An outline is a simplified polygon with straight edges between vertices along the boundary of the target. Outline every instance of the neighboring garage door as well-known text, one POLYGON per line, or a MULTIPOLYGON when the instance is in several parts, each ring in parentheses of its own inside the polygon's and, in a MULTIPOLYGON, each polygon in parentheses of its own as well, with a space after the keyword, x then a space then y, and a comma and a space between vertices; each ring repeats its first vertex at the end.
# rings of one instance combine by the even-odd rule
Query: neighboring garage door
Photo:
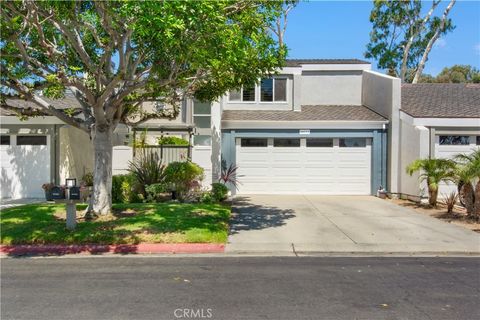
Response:
POLYGON ((371 193, 371 139, 366 138, 239 138, 236 141, 236 162, 239 168, 237 174, 239 181, 239 194, 292 194, 299 193, 304 194, 367 195, 371 193))
POLYGON ((44 183, 50 182, 50 153, 49 136, 45 135, 1 135, 1 198, 8 198, 16 199, 25 198, 39 198, 44 197, 44 193, 41 187, 44 183))
MULTIPOLYGON (((453 159, 457 154, 466 153, 471 153, 475 148, 479 148, 480 144, 480 136, 458 135, 437 135, 435 141, 435 157, 438 158, 453 159)), ((439 193, 440 197, 450 194, 452 192, 457 191, 457 187, 455 183, 451 182, 452 183, 441 183, 439 189, 439 193)))

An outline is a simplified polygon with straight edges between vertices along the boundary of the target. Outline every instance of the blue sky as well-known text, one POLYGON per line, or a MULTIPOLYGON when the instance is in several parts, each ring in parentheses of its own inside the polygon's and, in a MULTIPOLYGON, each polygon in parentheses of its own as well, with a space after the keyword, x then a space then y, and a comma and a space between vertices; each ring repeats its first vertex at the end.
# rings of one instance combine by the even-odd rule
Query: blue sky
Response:
MULTIPOLYGON (((369 34, 371 30, 371 25, 369 21, 369 16, 372 6, 372 1, 312 1, 300 3, 290 12, 285 40, 289 48, 289 58, 358 58, 363 59, 366 46, 369 41, 369 34)), ((425 68, 425 73, 435 75, 441 71, 443 67, 458 64, 470 64, 480 69, 480 1, 457 1, 449 14, 456 28, 450 33, 440 39, 432 50, 425 68)), ((424 7, 430 6, 432 1, 424 2, 424 7)), ((442 7, 442 13, 447 1, 446 0, 442 7)), ((373 61, 372 67, 376 69, 376 65, 373 61)), ((441 15, 439 10, 437 15, 441 15)))

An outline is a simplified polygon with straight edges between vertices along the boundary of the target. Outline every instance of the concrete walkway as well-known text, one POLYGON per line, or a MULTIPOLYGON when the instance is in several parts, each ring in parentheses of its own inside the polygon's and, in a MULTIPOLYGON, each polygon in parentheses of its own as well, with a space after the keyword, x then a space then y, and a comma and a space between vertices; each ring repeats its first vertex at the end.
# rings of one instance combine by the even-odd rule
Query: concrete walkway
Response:
POLYGON ((32 198, 30 199, 4 199, 0 200, 0 209, 5 209, 18 206, 29 204, 45 202, 45 201, 44 197, 43 199, 32 198))
POLYGON ((291 253, 295 254, 310 253, 385 253, 480 254, 480 235, 470 230, 423 215, 414 211, 374 197, 366 196, 314 196, 308 195, 280 196, 256 195, 245 197, 237 197, 234 202, 232 225, 228 243, 226 247, 226 253, 261 253, 282 254, 291 253))

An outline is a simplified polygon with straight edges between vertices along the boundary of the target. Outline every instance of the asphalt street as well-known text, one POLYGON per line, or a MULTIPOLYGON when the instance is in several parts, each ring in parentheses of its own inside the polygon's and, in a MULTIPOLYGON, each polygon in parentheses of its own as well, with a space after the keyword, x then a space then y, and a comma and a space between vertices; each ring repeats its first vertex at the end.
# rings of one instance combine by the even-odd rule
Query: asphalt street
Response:
POLYGON ((212 257, 208 258, 158 257, 101 257, 95 258, 11 258, 1 260, 1 319, 164 319, 370 319, 480 319, 480 258, 431 258, 323 257, 212 257))

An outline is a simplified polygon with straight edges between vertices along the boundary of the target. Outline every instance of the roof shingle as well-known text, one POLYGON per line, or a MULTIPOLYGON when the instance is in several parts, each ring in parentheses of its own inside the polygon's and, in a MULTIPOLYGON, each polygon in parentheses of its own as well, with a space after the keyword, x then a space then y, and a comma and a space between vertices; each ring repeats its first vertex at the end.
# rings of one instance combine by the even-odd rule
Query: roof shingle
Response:
POLYGON ((421 84, 403 84, 401 89, 401 110, 414 117, 423 118, 480 118, 480 84, 439 84, 423 83, 421 84))
POLYGON ((227 121, 385 121, 385 118, 364 106, 352 105, 323 105, 313 106, 302 106, 301 112, 290 110, 286 111, 276 110, 225 110, 222 116, 222 120, 227 121))
POLYGON ((362 60, 356 59, 286 59, 286 67, 299 67, 304 64, 370 64, 370 62, 362 60))

